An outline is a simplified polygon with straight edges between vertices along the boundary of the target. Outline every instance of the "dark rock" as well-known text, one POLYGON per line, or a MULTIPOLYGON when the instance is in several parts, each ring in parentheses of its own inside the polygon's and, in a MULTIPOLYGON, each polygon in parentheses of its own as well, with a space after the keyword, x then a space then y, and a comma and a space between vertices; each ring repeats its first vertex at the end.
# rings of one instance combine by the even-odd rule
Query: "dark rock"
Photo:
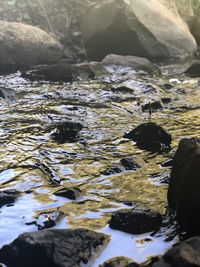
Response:
POLYGON ((167 266, 174 267, 185 267, 200 266, 200 256, 199 258, 200 252, 200 237, 198 236, 189 239, 175 246, 167 252, 165 253, 163 257, 163 261, 161 261, 162 265, 155 265, 155 267, 169 267, 167 266))
POLYGON ((70 199, 75 200, 80 197, 81 191, 79 188, 72 187, 70 188, 64 188, 59 190, 53 193, 55 194, 55 195, 63 197, 70 199))
POLYGON ((39 80, 45 80, 55 82, 69 82, 71 83, 73 79, 71 68, 71 66, 67 64, 54 64, 52 65, 45 65, 37 66, 31 70, 24 72, 23 71, 21 75, 23 78, 27 78, 30 80, 34 80, 32 81, 39 80))
POLYGON ((168 199, 169 209, 176 213, 177 219, 179 223, 183 226, 190 232, 196 234, 200 234, 200 193, 199 195, 200 189, 200 143, 199 139, 195 138, 189 139, 182 139, 179 143, 179 145, 174 157, 169 186, 168 191, 168 199))
POLYGON ((126 158, 122 158, 119 163, 114 166, 113 166, 102 172, 103 175, 110 175, 120 173, 124 171, 128 171, 132 170, 134 171, 141 167, 144 163, 143 161, 138 159, 134 159, 130 157, 124 157, 126 158))
POLYGON ((160 101, 153 101, 155 102, 150 102, 144 105, 142 105, 142 109, 143 113, 145 111, 155 110, 158 110, 163 108, 163 103, 160 101))
POLYGON ((157 230, 161 226, 162 220, 162 216, 157 212, 149 210, 144 208, 139 208, 137 207, 131 210, 127 209, 117 211, 113 214, 109 223, 109 226, 113 229, 120 230, 128 233, 135 234, 141 234, 157 230))
POLYGON ((130 259, 126 257, 116 257, 112 258, 108 260, 98 267, 138 267, 140 266, 136 263, 135 263, 130 259))
POLYGON ((133 130, 131 132, 127 133, 122 137, 126 138, 131 139, 136 142, 136 145, 141 148, 152 151, 157 151, 162 150, 163 146, 169 148, 171 143, 171 135, 165 131, 162 127, 157 125, 154 123, 145 123, 138 126, 133 130))
POLYGON ((111 92, 112 91, 116 93, 118 92, 121 93, 130 94, 128 93, 132 94, 133 93, 133 89, 129 88, 125 86, 120 86, 118 87, 114 88, 116 87, 111 88, 111 92))
POLYGON ((161 167, 172 167, 173 165, 173 158, 169 158, 171 159, 168 159, 161 163, 161 167))
POLYGON ((104 234, 84 229, 74 229, 76 230, 68 229, 52 229, 50 230, 45 230, 29 233, 25 233, 21 235, 10 244, 3 246, 0 252, 0 262, 5 263, 9 267, 17 267, 15 266, 24 267, 70 267, 75 266, 79 267, 89 263, 90 260, 94 260, 97 255, 102 251, 109 241, 109 237, 104 234))
POLYGON ((167 104, 168 104, 172 101, 170 97, 163 97, 165 98, 161 98, 162 103, 167 104))
POLYGON ((200 61, 196 61, 198 62, 194 62, 185 72, 186 75, 192 77, 200 77, 200 61))
POLYGON ((106 66, 109 65, 116 65, 120 66, 129 67, 134 70, 137 71, 144 71, 150 74, 154 74, 155 73, 160 74, 160 70, 158 66, 154 64, 150 61, 148 59, 139 57, 131 56, 125 56, 112 54, 108 54, 102 61, 102 64, 106 66))
POLYGON ((154 266, 151 267, 168 267, 172 266, 165 261, 163 260, 161 260, 159 261, 152 265, 154 266))
POLYGON ((29 225, 34 224, 38 227, 38 230, 41 230, 50 228, 55 226, 56 224, 61 218, 63 214, 62 212, 57 211, 53 211, 51 212, 41 213, 37 219, 38 220, 31 222, 25 224, 29 225))
POLYGON ((57 141, 59 143, 63 143, 67 141, 71 141, 72 142, 77 140, 79 133, 79 131, 81 131, 83 127, 83 125, 79 123, 67 121, 62 121, 64 122, 59 123, 55 131, 52 135, 53 139, 57 141))
POLYGON ((15 191, 17 190, 11 189, 9 190, 0 191, 0 207, 2 207, 4 205, 10 204, 14 203, 14 202, 17 197, 19 193, 20 192, 15 191))
POLYGON ((168 83, 166 83, 162 85, 162 88, 168 90, 172 89, 173 87, 174 86, 168 83))

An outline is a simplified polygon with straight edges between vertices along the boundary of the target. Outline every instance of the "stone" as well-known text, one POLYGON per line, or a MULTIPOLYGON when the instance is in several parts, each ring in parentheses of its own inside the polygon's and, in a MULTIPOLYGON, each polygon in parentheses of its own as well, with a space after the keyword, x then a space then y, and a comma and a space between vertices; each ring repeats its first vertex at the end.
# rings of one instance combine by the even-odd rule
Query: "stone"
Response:
POLYGON ((153 111, 162 109, 163 107, 163 103, 161 101, 157 100, 157 101, 147 103, 143 105, 142 106, 142 110, 143 112, 153 110, 153 111))
POLYGON ((115 257, 113 258, 112 258, 108 260, 98 267, 129 267, 127 266, 132 267, 137 267, 141 266, 136 263, 134 263, 132 259, 125 257, 115 257))
POLYGON ((170 177, 170 181, 168 191, 168 205, 170 210, 175 213, 178 221, 189 233, 194 234, 200 234, 200 227, 199 229, 200 221, 200 178, 199 180, 200 172, 200 142, 198 138, 191 138, 189 139, 185 138, 180 141, 178 147, 173 160, 173 165, 170 177))
POLYGON ((124 134, 123 138, 127 138, 132 140, 135 141, 137 146, 143 149, 145 149, 151 151, 159 151, 166 147, 166 148, 170 148, 170 146, 172 138, 170 134, 165 131, 162 127, 157 125, 157 124, 150 122, 149 123, 145 123, 138 126, 134 129, 128 133, 124 134))
POLYGON ((11 243, 2 247, 0 251, 0 262, 1 262, 10 267, 18 266, 23 267, 71 267, 73 266, 80 267, 94 260, 101 252, 105 248, 109 241, 109 237, 107 235, 89 230, 79 228, 81 229, 57 229, 43 230, 35 232, 25 233, 20 235, 11 243))
POLYGON ((54 195, 55 195, 67 198, 73 200, 75 200, 80 197, 81 191, 79 188, 72 187, 70 188, 63 188, 55 192, 54 191, 54 195))
POLYGON ((68 121, 64 121, 60 123, 59 123, 51 137, 59 143, 63 143, 67 141, 73 142, 77 140, 79 132, 80 131, 82 130, 83 126, 82 124, 74 122, 68 121))
POLYGON ((52 37, 47 33, 40 29, 36 27, 15 22, 10 22, 0 21, 0 30, 1 34, 0 39, 0 71, 15 70, 13 69, 20 68, 35 65, 43 64, 47 64, 55 62, 61 58, 63 53, 61 45, 52 37))
POLYGON ((0 191, 0 207, 5 206, 3 205, 13 204, 15 200, 18 196, 19 192, 18 192, 14 189, 8 189, 10 190, 6 190, 0 191))
POLYGON ((133 209, 125 209, 117 211, 113 214, 109 223, 110 228, 118 230, 132 234, 141 234, 158 230, 162 223, 162 216, 157 212, 144 208, 137 207, 133 209))
POLYGON ((193 63, 185 72, 186 75, 192 77, 200 77, 200 61, 197 61, 193 63))
POLYGON ((130 67, 132 69, 136 71, 144 71, 150 74, 154 74, 155 73, 159 74, 161 73, 159 67, 155 64, 154 64, 146 58, 138 57, 130 55, 125 56, 121 55, 114 54, 110 54, 103 58, 102 63, 105 66, 113 65, 117 65, 126 67, 130 67))
POLYGON ((132 55, 157 60, 182 59, 193 53, 197 48, 197 46, 194 38, 190 32, 187 25, 180 16, 178 12, 174 12, 167 7, 163 1, 157 0, 136 0, 132 1, 120 0, 109 0, 99 2, 91 6, 86 13, 82 22, 82 30, 84 42, 87 49, 89 57, 96 60, 102 58, 111 53, 123 55, 132 55))
POLYGON ((23 72, 22 72, 21 76, 24 78, 34 81, 36 80, 40 81, 45 80, 55 82, 68 82, 72 83, 73 77, 71 69, 71 67, 69 64, 59 63, 60 64, 45 65, 37 66, 30 70, 23 72))

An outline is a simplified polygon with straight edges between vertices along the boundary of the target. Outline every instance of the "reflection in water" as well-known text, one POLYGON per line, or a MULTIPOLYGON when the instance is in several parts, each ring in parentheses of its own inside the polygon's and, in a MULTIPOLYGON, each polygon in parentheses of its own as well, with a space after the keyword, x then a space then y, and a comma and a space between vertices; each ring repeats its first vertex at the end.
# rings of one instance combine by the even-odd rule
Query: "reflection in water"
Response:
POLYGON ((155 78, 138 75, 131 71, 127 76, 114 73, 112 77, 104 77, 103 81, 98 80, 90 82, 82 81, 77 82, 72 85, 68 84, 30 83, 21 78, 16 74, 1 78, 1 85, 11 89, 15 96, 12 101, 6 100, 0 101, 0 189, 7 189, 14 188, 21 192, 14 206, 0 208, 0 246, 13 240, 20 233, 37 229, 35 225, 28 226, 25 222, 32 221, 40 213, 56 210, 64 213, 64 219, 55 226, 64 228, 73 227, 85 227, 105 232, 112 236, 112 240, 108 247, 99 259, 93 265, 96 266, 108 257, 125 255, 141 262, 149 255, 161 254, 172 243, 165 243, 162 238, 151 238, 153 242, 148 242, 141 245, 136 241, 150 236, 148 235, 134 236, 109 229, 107 225, 112 212, 121 208, 129 208, 123 203, 138 202, 143 203, 149 207, 164 213, 166 208, 166 195, 167 185, 159 182, 159 177, 165 176, 169 173, 168 169, 160 167, 161 162, 169 158, 173 151, 159 155, 139 150, 131 141, 122 138, 124 133, 129 131, 139 124, 151 120, 163 126, 172 134, 173 138, 172 148, 175 149, 180 138, 187 136, 198 136, 200 132, 200 124, 199 119, 200 113, 199 106, 200 102, 197 79, 187 80, 182 77, 170 80, 172 88, 164 90, 162 85, 170 82, 168 78, 155 78), (80 138, 77 142, 58 144, 51 138, 51 134, 55 128, 57 123, 63 120, 73 120, 84 125, 83 129, 80 133, 80 138), (116 164, 125 156, 140 157, 145 161, 143 168, 134 171, 127 171, 106 176, 101 173, 116 164), (171 101, 162 110, 153 112, 150 119, 148 112, 142 112, 140 104, 147 102, 145 101, 170 97, 171 101), (62 187, 79 187, 83 192, 78 199, 73 201, 62 197, 56 197, 53 193, 62 187), (126 92, 125 86, 130 87, 126 92), (151 176, 156 177, 152 181, 151 176))

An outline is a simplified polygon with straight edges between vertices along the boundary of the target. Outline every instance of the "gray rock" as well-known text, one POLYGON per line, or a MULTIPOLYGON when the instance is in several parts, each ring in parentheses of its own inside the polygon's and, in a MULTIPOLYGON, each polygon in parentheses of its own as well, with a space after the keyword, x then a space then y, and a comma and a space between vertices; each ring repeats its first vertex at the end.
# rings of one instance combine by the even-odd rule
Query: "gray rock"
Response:
POLYGON ((36 232, 22 234, 10 244, 3 246, 0 252, 0 261, 10 267, 14 267, 18 266, 23 267, 71 267, 80 267, 87 263, 89 267, 89 261, 93 261, 101 252, 105 247, 109 241, 109 237, 104 234, 84 229, 70 229, 66 230, 62 229, 53 229, 51 230, 44 230, 36 232))
POLYGON ((90 57, 94 59, 101 59, 106 55, 112 53, 124 55, 133 55, 141 57, 145 57, 158 60, 163 59, 170 59, 185 58, 188 54, 192 53, 197 49, 197 45, 186 24, 181 18, 178 13, 173 12, 159 0, 149 0, 151 1, 141 0, 128 1, 122 0, 110 0, 98 2, 90 8, 84 17, 82 25, 83 38, 90 57))
POLYGON ((113 258, 112 258, 108 260, 101 265, 99 266, 102 267, 128 267, 126 266, 134 267, 138 267, 140 266, 136 263, 134 263, 132 259, 125 257, 115 257, 113 258))
POLYGON ((0 40, 0 70, 9 69, 19 67, 49 63, 53 63, 61 58, 63 53, 61 45, 53 38, 47 33, 40 29, 36 27, 14 22, 8 22, 0 21, 0 33, 1 31, 0 40))

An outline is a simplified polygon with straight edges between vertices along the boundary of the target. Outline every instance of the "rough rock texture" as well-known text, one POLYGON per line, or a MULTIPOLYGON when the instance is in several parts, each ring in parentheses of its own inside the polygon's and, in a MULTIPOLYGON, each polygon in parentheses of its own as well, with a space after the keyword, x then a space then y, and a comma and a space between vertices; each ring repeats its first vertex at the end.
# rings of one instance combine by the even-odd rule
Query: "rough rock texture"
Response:
POLYGON ((108 260, 98 267, 138 267, 141 265, 139 265, 136 263, 135 263, 130 259, 126 257, 116 257, 112 258, 108 260))
POLYGON ((166 253, 164 255, 162 260, 152 266, 155 267, 179 267, 200 266, 200 256, 199 258, 200 252, 200 237, 198 236, 199 237, 194 237, 187 240, 175 246, 166 253))
POLYGON ((171 173, 170 181, 168 191, 168 201, 169 207, 172 211, 176 212, 177 220, 190 232, 196 234, 200 234, 200 193, 199 195, 200 189, 200 141, 196 138, 192 138, 190 139, 182 139, 179 144, 178 148, 175 154, 173 161, 173 167, 171 173))
POLYGON ((54 229, 52 230, 44 230, 36 232, 22 234, 10 244, 3 246, 0 252, 0 261, 10 267, 37 267, 80 267, 92 260, 94 260, 107 244, 109 242, 109 238, 107 235, 84 229, 78 229, 74 230, 70 229, 66 230, 60 229, 54 229))
POLYGON ((0 21, 0 70, 8 69, 18 67, 49 63, 55 62, 62 57, 62 48, 60 44, 53 38, 47 33, 35 27, 19 23, 15 23, 7 22, 0 21))
POLYGON ((138 207, 131 210, 127 209, 125 209, 117 211, 113 214, 109 223, 109 226, 113 229, 120 230, 128 233, 135 234, 141 234, 157 230, 161 225, 162 221, 162 216, 157 212, 152 211, 144 208, 140 208, 138 207))
POLYGON ((83 36, 85 44, 88 49, 90 58, 99 59, 103 58, 106 55, 112 53, 126 55, 128 54, 157 60, 166 59, 182 58, 195 51, 197 47, 195 41, 186 24, 181 18, 178 13, 176 15, 171 11, 158 0, 137 0, 131 1, 121 0, 111 0, 107 1, 103 1, 91 7, 85 16, 83 22, 83 36))
POLYGON ((163 146, 168 147, 170 147, 171 141, 172 138, 170 134, 165 131, 162 127, 157 125, 154 123, 145 123, 138 126, 134 129, 128 133, 127 133, 122 137, 131 139, 136 142, 136 145, 141 148, 152 151, 157 151, 162 150, 163 146))
MULTIPOLYGON (((134 70, 138 71, 142 70, 146 72, 151 74, 156 73, 160 73, 160 69, 157 66, 147 59, 141 57, 131 56, 125 56, 112 54, 108 54, 102 61, 102 64, 106 66, 107 65, 118 65, 132 68, 134 70)), ((127 52, 128 54, 128 51, 127 52)))

